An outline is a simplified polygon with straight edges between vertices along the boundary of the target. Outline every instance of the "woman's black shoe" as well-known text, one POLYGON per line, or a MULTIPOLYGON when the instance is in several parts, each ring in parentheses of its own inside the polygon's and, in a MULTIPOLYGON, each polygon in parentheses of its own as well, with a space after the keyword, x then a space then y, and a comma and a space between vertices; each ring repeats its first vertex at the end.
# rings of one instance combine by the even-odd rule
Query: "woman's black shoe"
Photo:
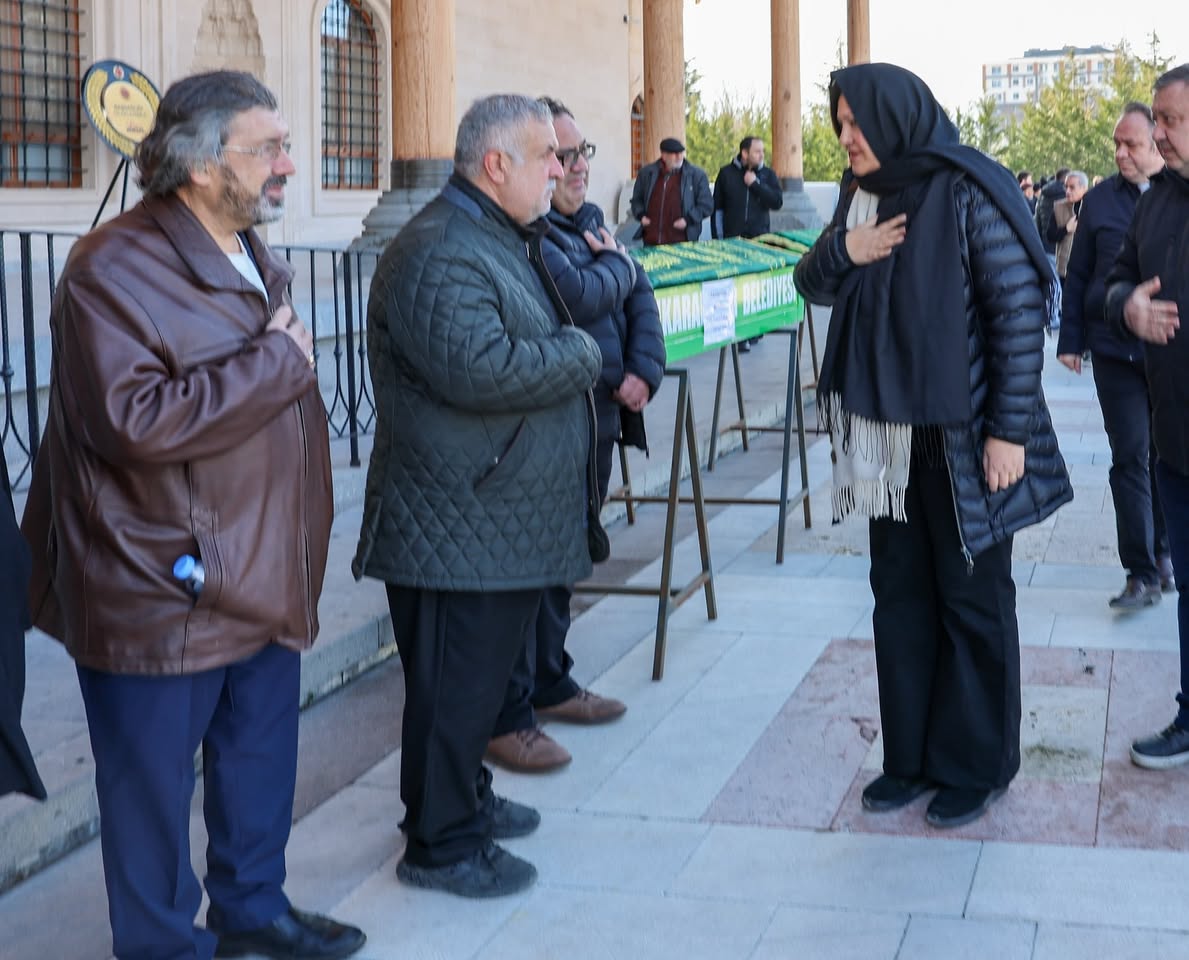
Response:
POLYGON ((862 792, 862 806, 867 810, 873 812, 886 812, 903 807, 934 786, 929 780, 897 777, 883 773, 869 784, 862 792))
POLYGON ((967 824, 981 817, 993 802, 1004 793, 1006 788, 985 789, 942 787, 928 805, 925 818, 930 825, 940 828, 950 828, 967 824))

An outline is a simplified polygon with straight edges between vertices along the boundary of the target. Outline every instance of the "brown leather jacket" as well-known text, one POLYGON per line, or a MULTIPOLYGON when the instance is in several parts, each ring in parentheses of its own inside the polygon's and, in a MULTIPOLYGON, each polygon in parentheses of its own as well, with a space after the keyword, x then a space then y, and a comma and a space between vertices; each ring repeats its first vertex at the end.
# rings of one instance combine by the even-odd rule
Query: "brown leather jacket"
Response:
POLYGON ((269 295, 267 306, 180 199, 148 199, 75 243, 57 288, 51 315, 53 350, 49 420, 34 472, 22 528, 34 551, 30 600, 36 625, 62 641, 79 664, 115 674, 189 674, 244 659, 272 641, 296 650, 310 647, 318 631, 317 604, 323 581, 333 509, 326 415, 313 370, 297 345, 282 332, 262 332, 273 312, 286 301, 291 270, 251 232, 247 238, 269 295), (172 576, 173 562, 184 553, 202 557, 206 583, 195 601, 172 576))

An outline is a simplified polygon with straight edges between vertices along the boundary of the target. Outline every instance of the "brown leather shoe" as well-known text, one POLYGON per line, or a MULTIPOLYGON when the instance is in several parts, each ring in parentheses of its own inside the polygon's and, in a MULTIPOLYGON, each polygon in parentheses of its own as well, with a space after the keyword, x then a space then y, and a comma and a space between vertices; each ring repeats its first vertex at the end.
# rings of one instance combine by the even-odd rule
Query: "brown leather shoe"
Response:
POLYGON ((572 697, 553 706, 535 708, 535 713, 541 718, 577 724, 588 725, 603 724, 617 719, 626 712, 626 704, 616 699, 600 696, 587 689, 581 689, 572 697))
POLYGON ((1157 569, 1160 581, 1160 585, 1162 593, 1169 593, 1174 592, 1177 590, 1174 570, 1170 556, 1166 554, 1157 555, 1157 569))
POLYGON ((571 762, 572 756, 568 751, 545 733, 538 725, 495 737, 490 740, 485 755, 487 760, 509 770, 528 773, 542 773, 558 769, 571 762))

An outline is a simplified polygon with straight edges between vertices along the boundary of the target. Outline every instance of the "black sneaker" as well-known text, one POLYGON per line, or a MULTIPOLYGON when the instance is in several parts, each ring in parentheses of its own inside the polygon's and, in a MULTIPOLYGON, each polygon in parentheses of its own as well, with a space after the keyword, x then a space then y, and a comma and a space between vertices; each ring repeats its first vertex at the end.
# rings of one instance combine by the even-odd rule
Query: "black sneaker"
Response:
POLYGON ((1158 733, 1133 743, 1130 750, 1131 760, 1138 766, 1150 769, 1166 769, 1189 762, 1189 729, 1178 726, 1175 722, 1158 733))
POLYGON ((491 813, 493 839, 500 840, 512 839, 527 836, 537 829, 541 819, 538 811, 530 807, 493 794, 491 813))
POLYGON ((871 812, 888 812, 903 807, 934 786, 929 780, 910 778, 902 778, 882 773, 863 790, 861 800, 863 808, 871 812))
POLYGON ((953 828, 969 823, 981 817, 993 802, 1004 793, 1005 788, 988 789, 941 787, 928 805, 925 818, 930 825, 939 828, 953 828))
POLYGON ((1113 609, 1125 611, 1133 611, 1151 606, 1161 601, 1161 590, 1159 585, 1155 583, 1150 584, 1137 577, 1128 576, 1123 591, 1118 595, 1110 599, 1109 606, 1113 609))
POLYGON ((397 865, 396 874, 399 880, 408 885, 445 892, 468 898, 492 898, 518 893, 530 887, 537 878, 536 868, 530 863, 513 855, 493 842, 489 842, 486 846, 462 861, 441 867, 424 867, 411 864, 404 859, 397 865))

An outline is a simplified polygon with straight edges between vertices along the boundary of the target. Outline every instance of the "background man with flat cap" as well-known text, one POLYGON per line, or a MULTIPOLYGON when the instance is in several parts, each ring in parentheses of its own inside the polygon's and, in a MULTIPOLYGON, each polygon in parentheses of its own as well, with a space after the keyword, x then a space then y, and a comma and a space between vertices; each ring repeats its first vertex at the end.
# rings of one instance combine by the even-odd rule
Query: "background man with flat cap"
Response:
POLYGON ((661 158, 641 168, 635 182, 631 204, 631 213, 641 224, 635 236, 647 246, 698 240, 701 234, 703 221, 713 210, 713 199, 706 173, 700 168, 684 160, 685 147, 677 138, 668 137, 660 142, 661 158))

